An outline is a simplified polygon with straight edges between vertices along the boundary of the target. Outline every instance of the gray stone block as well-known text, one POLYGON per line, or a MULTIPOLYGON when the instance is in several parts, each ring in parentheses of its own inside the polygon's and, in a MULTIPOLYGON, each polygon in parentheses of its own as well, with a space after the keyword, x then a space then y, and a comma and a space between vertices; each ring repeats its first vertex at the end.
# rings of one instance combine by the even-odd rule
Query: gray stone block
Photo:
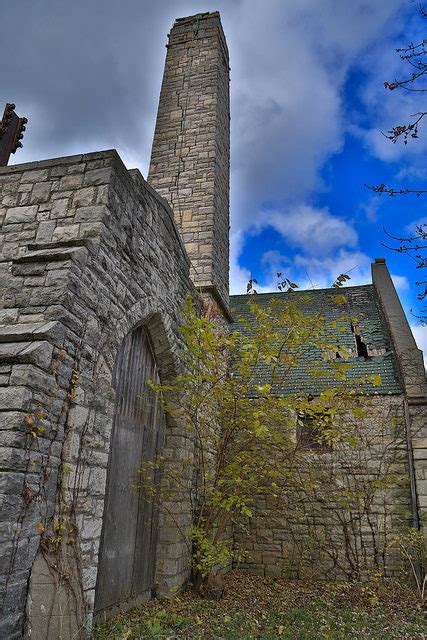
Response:
POLYGON ((31 206, 26 206, 12 207, 8 209, 5 218, 5 222, 9 224, 14 223, 27 223, 35 221, 37 213, 37 208, 36 204, 31 206))
POLYGON ((35 184, 31 193, 30 200, 32 204, 44 203, 49 200, 51 190, 51 186, 49 182, 42 182, 35 184))
POLYGON ((17 363, 31 363, 46 370, 49 366, 52 358, 52 353, 53 347, 48 341, 37 341, 33 342, 0 343, 0 363, 4 362, 17 363))
POLYGON ((16 410, 27 411, 29 407, 32 396, 32 393, 30 389, 22 386, 9 386, 5 387, 0 387, 0 410, 5 411, 14 411, 16 410))
POLYGON ((104 205, 97 205, 95 206, 79 207, 76 211, 75 216, 75 220, 81 222, 100 222, 109 216, 109 212, 108 208, 104 205))
POLYGON ((63 325, 57 321, 50 321, 48 322, 26 323, 10 325, 0 325, 0 343, 4 343, 17 341, 42 340, 52 340, 56 343, 61 342, 63 338, 65 329, 63 325))
POLYGON ((87 171, 84 177, 84 186, 96 186, 110 183, 112 173, 112 169, 109 167, 106 168, 101 168, 87 171))
POLYGON ((75 174, 67 175, 61 178, 60 185, 60 191, 65 191, 80 188, 83 182, 83 176, 81 173, 75 174))

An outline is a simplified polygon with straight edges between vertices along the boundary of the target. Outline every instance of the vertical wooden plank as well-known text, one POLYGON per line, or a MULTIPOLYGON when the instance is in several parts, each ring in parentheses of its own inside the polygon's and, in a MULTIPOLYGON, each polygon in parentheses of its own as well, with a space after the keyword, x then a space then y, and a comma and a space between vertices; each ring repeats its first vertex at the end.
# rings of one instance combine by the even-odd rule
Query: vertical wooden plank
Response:
MULTIPOLYGON (((159 471, 154 469, 152 489, 148 492, 142 487, 140 497, 139 516, 135 548, 134 583, 135 592, 152 589, 154 581, 154 574, 156 555, 158 516, 158 507, 159 471)), ((164 415, 155 393, 146 387, 143 406, 143 414, 144 432, 142 458, 143 462, 156 462, 160 452, 159 445, 163 447, 164 415)), ((146 367, 147 379, 159 380, 154 358, 151 353, 150 365, 146 367)))
MULTIPOLYGON (((155 395, 146 385, 148 378, 158 380, 156 364, 147 333, 141 326, 125 338, 117 357, 114 374, 116 394, 116 407, 111 444, 97 584, 95 606, 96 611, 106 610, 153 588, 158 513, 156 496, 144 490, 140 484, 138 470, 143 462, 155 462, 164 438, 164 415, 155 395)), ((159 483, 158 472, 154 482, 159 483)))

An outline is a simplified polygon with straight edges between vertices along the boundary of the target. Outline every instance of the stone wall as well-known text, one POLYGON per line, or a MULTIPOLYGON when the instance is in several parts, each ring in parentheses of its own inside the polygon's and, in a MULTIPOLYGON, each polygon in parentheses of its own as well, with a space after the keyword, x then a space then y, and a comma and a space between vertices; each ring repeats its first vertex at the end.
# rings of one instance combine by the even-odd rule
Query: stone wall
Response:
MULTIPOLYGON (((364 578, 377 571, 389 576, 404 573, 410 578, 411 571, 391 544, 393 537, 409 528, 422 531, 427 549, 427 405, 426 382, 422 353, 417 347, 383 258, 378 258, 372 266, 373 282, 390 335, 403 393, 366 397, 366 416, 356 424, 359 447, 333 446, 331 450, 305 447, 298 454, 296 482, 290 476, 288 500, 278 505, 277 500, 259 497, 256 502, 255 517, 248 525, 251 531, 249 540, 236 529, 235 544, 248 552, 248 557, 241 566, 262 575, 347 579, 364 578), (360 500, 354 500, 358 493, 360 500)), ((343 428, 345 434, 354 427, 354 421, 350 414, 343 428)))
MULTIPOLYGON (((72 638, 82 624, 90 622, 95 591, 110 438, 114 411, 112 371, 117 351, 125 335, 140 323, 147 324, 162 380, 166 380, 179 369, 180 338, 177 331, 183 298, 193 291, 189 278, 189 262, 168 205, 156 194, 137 171, 128 172, 114 150, 0 169, 0 304, 0 524, 1 586, 2 606, 0 636, 9 640, 22 637, 27 611, 27 634, 34 638, 72 638)), ((188 551, 173 522, 163 513, 161 517, 157 578, 158 591, 180 586, 188 576, 188 551)), ((166 437, 166 452, 191 450, 191 444, 181 438, 179 427, 169 422, 166 437)), ((191 518, 190 507, 182 496, 175 496, 179 504, 179 524, 184 526, 191 518)))
POLYGON ((413 517, 414 526, 418 526, 423 530, 426 550, 427 550, 427 400, 416 401, 413 399, 405 402, 405 407, 407 419, 407 423, 410 427, 410 441, 411 449, 410 453, 413 461, 414 485, 412 490, 416 501, 413 517))
POLYGON ((229 244, 229 181, 230 127, 228 51, 221 25, 219 14, 215 12, 197 15, 177 20, 170 33, 153 145, 148 181, 171 204, 192 264, 191 277, 196 285, 209 290, 226 307, 228 302, 229 244))
MULTIPOLYGON (((390 544, 392 536, 404 528, 413 527, 409 468, 403 395, 373 397, 366 399, 365 417, 356 419, 350 415, 340 427, 344 434, 356 438, 358 445, 336 444, 332 448, 304 447, 296 457, 295 477, 290 476, 287 501, 278 503, 274 497, 257 499, 254 518, 249 522, 250 534, 248 539, 236 530, 236 544, 248 552, 248 557, 240 566, 258 574, 291 578, 338 579, 365 579, 377 571, 389 576, 399 574, 403 566, 390 544)), ((406 566, 406 576, 411 574, 406 566)))

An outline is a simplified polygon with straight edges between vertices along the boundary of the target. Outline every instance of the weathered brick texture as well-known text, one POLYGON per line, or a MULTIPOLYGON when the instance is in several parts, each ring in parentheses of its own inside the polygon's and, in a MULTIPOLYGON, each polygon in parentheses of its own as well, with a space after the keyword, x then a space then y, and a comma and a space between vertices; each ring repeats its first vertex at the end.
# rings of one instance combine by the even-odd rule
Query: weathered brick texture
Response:
POLYGON ((229 114, 229 72, 228 51, 221 25, 219 14, 215 12, 197 15, 177 20, 170 33, 152 152, 148 182, 171 204, 192 264, 191 277, 195 285, 210 289, 212 294, 219 297, 223 304, 228 305, 229 241, 229 155, 230 151, 229 114))

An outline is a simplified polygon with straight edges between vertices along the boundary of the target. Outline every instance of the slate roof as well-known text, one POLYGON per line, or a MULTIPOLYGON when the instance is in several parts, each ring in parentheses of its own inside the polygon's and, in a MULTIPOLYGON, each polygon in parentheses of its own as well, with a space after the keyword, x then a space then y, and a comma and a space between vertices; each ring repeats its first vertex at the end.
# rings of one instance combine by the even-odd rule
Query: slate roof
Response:
MULTIPOLYGON (((363 384, 364 390, 377 394, 398 394, 403 392, 398 372, 396 357, 392 348, 392 343, 374 285, 364 285, 333 289, 322 289, 285 293, 278 292, 257 294, 257 303, 267 305, 274 299, 295 296, 301 300, 301 309, 307 314, 324 316, 328 329, 328 335, 332 338, 336 337, 336 344, 351 350, 355 355, 346 360, 352 365, 347 374, 349 381, 365 376, 378 374, 381 378, 381 385, 363 384), (358 317, 357 329, 371 354, 368 358, 357 356, 355 337, 350 323, 339 323, 344 314, 349 317, 358 317), (345 294, 347 303, 344 308, 333 301, 335 296, 345 294), (330 326, 333 320, 345 327, 343 332, 330 326)), ((337 382, 331 374, 319 379, 307 374, 307 370, 304 366, 304 358, 307 367, 312 365, 313 355, 309 348, 303 357, 302 365, 294 368, 286 383, 277 389, 282 393, 304 392, 316 395, 326 386, 336 386, 337 382)), ((248 305, 248 295, 230 296, 230 305, 233 318, 233 329, 244 334, 249 334, 251 330, 241 324, 244 317, 249 325, 254 323, 248 305)), ((267 367, 259 367, 257 378, 259 385, 267 382, 269 378, 267 367)))

